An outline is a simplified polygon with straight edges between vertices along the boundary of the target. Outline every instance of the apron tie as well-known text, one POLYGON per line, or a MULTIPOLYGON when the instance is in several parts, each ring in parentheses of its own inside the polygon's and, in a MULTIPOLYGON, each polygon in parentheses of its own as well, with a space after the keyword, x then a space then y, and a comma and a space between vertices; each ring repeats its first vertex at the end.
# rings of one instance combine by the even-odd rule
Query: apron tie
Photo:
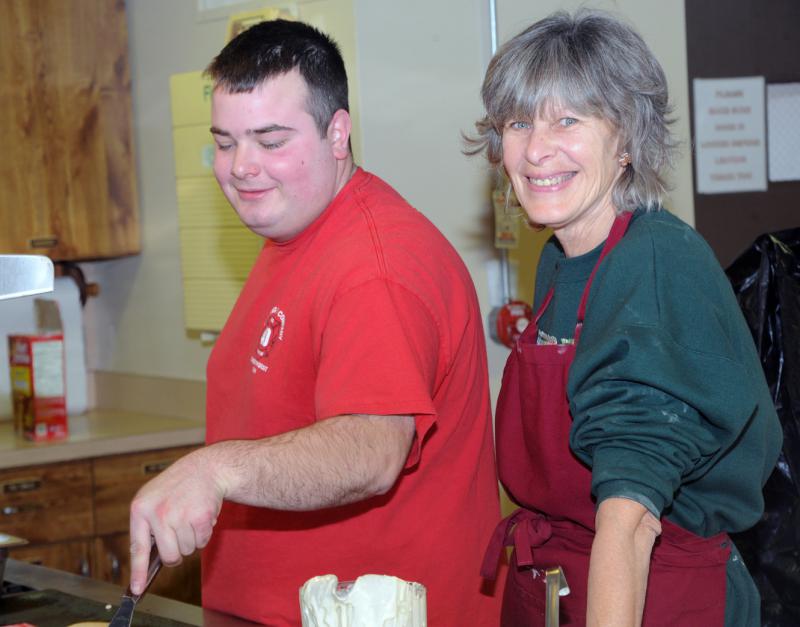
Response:
POLYGON ((492 580, 496 578, 497 566, 505 546, 514 546, 517 564, 521 566, 533 566, 533 553, 532 548, 543 545, 552 535, 552 530, 549 521, 540 513, 521 508, 500 522, 495 529, 486 551, 481 569, 481 576, 486 579, 492 580))

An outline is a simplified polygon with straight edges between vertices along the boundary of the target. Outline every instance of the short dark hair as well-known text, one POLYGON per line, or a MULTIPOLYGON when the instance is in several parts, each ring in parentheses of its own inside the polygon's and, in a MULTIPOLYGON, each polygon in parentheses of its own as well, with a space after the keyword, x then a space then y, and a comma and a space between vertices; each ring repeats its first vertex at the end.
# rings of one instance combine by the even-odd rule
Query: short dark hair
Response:
POLYGON ((496 165, 502 162, 502 135, 504 124, 512 118, 526 119, 553 104, 569 106, 580 113, 593 115, 609 122, 618 135, 622 151, 629 153, 632 161, 613 188, 614 205, 621 211, 642 207, 653 209, 659 206, 666 192, 664 173, 673 164, 676 142, 670 131, 672 108, 668 100, 667 82, 662 68, 640 35, 630 26, 608 12, 580 9, 573 16, 561 10, 537 22, 504 44, 493 58, 487 70, 481 93, 487 115, 477 122, 478 138, 468 138, 467 155, 485 151, 489 162, 496 165))
POLYGON ((309 91, 307 106, 308 113, 312 116, 322 137, 326 134, 329 123, 337 110, 349 111, 347 75, 339 47, 332 39, 312 26, 301 22, 278 19, 260 22, 245 30, 228 43, 206 69, 204 73, 214 81, 214 87, 233 93, 249 92, 268 79, 290 72, 296 68, 307 84, 309 91))

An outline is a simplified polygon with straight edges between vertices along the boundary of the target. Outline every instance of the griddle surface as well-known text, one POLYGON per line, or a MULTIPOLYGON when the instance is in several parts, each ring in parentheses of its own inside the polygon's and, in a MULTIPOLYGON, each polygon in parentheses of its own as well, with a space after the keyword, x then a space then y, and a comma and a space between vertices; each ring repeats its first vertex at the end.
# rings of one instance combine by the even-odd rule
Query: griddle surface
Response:
MULTIPOLYGON (((118 606, 116 604, 107 610, 105 604, 54 590, 17 592, 0 598, 0 626, 10 625, 18 623, 29 623, 38 627, 65 627, 73 623, 83 621, 110 621, 118 606)), ((133 613, 132 627, 192 627, 185 623, 169 619, 157 617, 141 612, 133 613)))

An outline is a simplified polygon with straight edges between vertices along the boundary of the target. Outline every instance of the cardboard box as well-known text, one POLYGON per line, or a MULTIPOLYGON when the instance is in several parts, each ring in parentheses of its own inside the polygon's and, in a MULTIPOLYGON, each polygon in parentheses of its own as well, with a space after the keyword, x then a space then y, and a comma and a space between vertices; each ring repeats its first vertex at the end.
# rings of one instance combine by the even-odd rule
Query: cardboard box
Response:
POLYGON ((17 334, 9 336, 10 371, 15 431, 26 439, 34 441, 50 441, 64 439, 68 434, 65 387, 64 342, 57 302, 38 299, 34 303, 37 313, 39 334, 17 334))

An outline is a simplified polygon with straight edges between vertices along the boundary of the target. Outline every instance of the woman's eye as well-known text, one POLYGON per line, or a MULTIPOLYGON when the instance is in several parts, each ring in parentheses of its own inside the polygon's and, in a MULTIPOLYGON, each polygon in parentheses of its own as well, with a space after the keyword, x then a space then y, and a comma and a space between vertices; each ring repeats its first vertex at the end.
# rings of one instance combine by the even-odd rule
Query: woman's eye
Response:
POLYGON ((524 130, 530 128, 530 123, 523 121, 512 121, 508 123, 508 128, 515 130, 524 130))
POLYGON ((574 118, 570 117, 564 117, 559 120, 560 125, 566 127, 573 126, 571 125, 577 124, 578 120, 574 118))

